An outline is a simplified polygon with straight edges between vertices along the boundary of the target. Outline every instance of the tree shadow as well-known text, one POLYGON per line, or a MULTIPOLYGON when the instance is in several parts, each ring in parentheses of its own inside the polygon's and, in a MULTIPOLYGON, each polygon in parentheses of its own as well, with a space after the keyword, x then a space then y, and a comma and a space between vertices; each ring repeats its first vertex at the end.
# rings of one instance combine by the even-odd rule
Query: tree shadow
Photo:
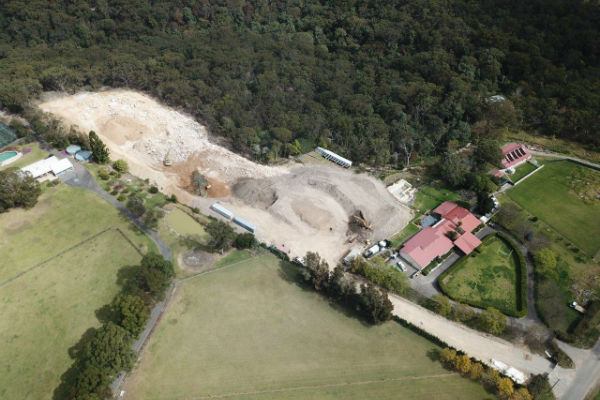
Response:
POLYGON ((60 376, 60 382, 53 392, 52 400, 70 400, 74 398, 74 393, 70 392, 73 390, 75 380, 80 369, 80 366, 78 362, 78 357, 87 344, 94 336, 97 330, 94 328, 90 328, 86 330, 77 343, 68 349, 69 357, 74 360, 70 367, 60 376))
POLYGON ((438 349, 431 349, 427 351, 426 356, 432 361, 440 361, 439 353, 438 349))

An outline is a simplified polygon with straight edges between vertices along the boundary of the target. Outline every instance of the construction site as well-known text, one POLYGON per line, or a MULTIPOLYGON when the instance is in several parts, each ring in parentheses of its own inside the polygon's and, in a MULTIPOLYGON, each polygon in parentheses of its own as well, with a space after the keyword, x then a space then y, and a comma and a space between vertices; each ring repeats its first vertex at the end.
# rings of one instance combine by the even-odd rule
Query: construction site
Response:
POLYGON ((206 214, 222 217, 210 209, 216 201, 234 214, 238 219, 250 224, 260 241, 288 248, 294 256, 303 255, 308 251, 316 251, 333 266, 351 249, 362 248, 373 242, 386 238, 401 230, 411 219, 411 210, 396 199, 386 188, 382 182, 366 174, 358 174, 347 168, 349 161, 341 158, 342 163, 336 161, 320 164, 305 165, 291 161, 282 166, 267 166, 255 163, 212 142, 206 128, 187 115, 162 105, 147 95, 127 90, 111 90, 103 92, 85 92, 70 96, 54 95, 38 105, 41 109, 59 118, 68 126, 73 126, 86 133, 93 129, 110 149, 112 160, 123 159, 127 161, 133 174, 156 183, 165 194, 175 194, 180 202, 199 209, 206 214), (194 172, 206 177, 207 185, 202 197, 191 189, 191 179, 194 172))

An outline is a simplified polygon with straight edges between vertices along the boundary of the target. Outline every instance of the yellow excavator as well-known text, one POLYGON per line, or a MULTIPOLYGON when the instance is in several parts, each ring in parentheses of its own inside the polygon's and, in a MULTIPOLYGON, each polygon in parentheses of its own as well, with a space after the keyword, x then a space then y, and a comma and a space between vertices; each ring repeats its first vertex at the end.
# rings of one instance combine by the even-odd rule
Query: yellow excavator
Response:
POLYGON ((363 211, 357 210, 351 217, 351 222, 352 222, 365 229, 372 230, 372 227, 370 222, 366 220, 362 212, 363 211))

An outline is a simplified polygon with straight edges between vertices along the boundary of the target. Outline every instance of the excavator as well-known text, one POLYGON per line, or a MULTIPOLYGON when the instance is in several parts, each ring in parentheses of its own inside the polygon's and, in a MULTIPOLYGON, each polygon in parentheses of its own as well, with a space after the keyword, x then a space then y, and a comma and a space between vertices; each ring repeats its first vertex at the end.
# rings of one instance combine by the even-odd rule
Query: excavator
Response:
POLYGON ((361 210, 357 210, 351 217, 351 222, 354 223, 360 227, 368 230, 372 230, 372 227, 370 222, 366 220, 361 210))

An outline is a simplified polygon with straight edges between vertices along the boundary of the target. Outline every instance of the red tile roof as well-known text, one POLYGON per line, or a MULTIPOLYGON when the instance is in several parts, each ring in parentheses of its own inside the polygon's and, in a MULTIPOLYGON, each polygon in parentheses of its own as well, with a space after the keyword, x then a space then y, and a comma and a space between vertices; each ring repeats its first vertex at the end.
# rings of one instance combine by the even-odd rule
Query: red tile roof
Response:
POLYGON ((441 220, 431 227, 424 228, 405 243, 401 251, 403 253, 411 258, 422 268, 426 267, 430 263, 437 257, 444 255, 455 245, 461 250, 467 254, 473 251, 481 242, 471 233, 481 222, 467 210, 451 202, 445 202, 432 211, 440 216, 441 220), (463 235, 457 232, 459 236, 454 242, 447 236, 447 232, 455 232, 463 230, 463 235))

